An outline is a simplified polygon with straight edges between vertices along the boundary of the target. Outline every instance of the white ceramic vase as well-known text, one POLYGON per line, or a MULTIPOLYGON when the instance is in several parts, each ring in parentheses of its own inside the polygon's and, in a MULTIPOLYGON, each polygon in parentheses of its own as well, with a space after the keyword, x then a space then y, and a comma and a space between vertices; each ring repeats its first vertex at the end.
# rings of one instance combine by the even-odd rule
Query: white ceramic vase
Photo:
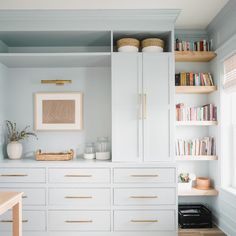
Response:
POLYGON ((7 146, 7 152, 9 159, 14 159, 12 160, 20 159, 22 155, 22 152, 23 148, 21 143, 16 141, 12 141, 14 142, 10 142, 7 146))

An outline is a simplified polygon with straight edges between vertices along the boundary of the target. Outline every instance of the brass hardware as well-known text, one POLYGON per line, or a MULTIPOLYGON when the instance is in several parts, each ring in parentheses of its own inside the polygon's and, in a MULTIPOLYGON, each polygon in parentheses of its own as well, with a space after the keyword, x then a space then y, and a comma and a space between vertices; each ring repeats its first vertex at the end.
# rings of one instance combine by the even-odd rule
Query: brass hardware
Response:
MULTIPOLYGON (((1 220, 0 222, 3 223, 13 223, 13 220, 1 220)), ((28 220, 22 220, 22 223, 28 223, 28 220)))
POLYGON ((147 175, 149 174, 145 175, 146 174, 143 175, 139 174, 141 175, 136 174, 138 175, 130 175, 130 177, 156 177, 160 176, 156 174, 154 175, 147 175))
POLYGON ((156 223, 159 221, 157 220, 132 220, 129 222, 136 223, 156 223))
POLYGON ((139 199, 155 199, 159 197, 157 196, 130 196, 130 198, 139 199))
POLYGON ((72 83, 72 81, 70 80, 41 80, 41 83, 44 84, 51 84, 62 85, 72 83))
POLYGON ((25 177, 29 175, 25 174, 1 174, 0 176, 5 177, 25 177))
POLYGON ((93 223, 93 221, 91 220, 66 220, 65 223, 93 223))
POLYGON ((82 175, 78 174, 69 174, 64 176, 65 177, 92 177, 92 175, 84 175, 80 174, 82 175))
POLYGON ((65 196, 66 199, 91 199, 94 197, 90 196, 65 196))
POLYGON ((147 117, 147 95, 145 94, 143 94, 143 107, 142 111, 143 119, 146 119, 147 117))

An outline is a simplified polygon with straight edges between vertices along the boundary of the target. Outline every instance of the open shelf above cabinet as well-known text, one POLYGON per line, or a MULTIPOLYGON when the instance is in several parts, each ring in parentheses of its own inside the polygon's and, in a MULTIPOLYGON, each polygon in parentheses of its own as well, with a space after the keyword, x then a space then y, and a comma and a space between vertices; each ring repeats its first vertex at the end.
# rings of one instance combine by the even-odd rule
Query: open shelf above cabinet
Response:
POLYGON ((218 122, 216 121, 176 121, 176 126, 211 126, 218 125, 218 122))
POLYGON ((191 190, 179 190, 178 192, 178 196, 216 196, 218 195, 218 191, 214 189, 204 190, 200 190, 193 187, 191 190))
POLYGON ((216 57, 216 53, 215 52, 207 51, 175 51, 175 61, 178 62, 208 62, 212 60, 212 59, 216 57))
POLYGON ((211 93, 217 90, 217 87, 215 86, 176 86, 175 89, 177 94, 206 94, 211 93))
POLYGON ((184 155, 186 156, 176 156, 176 161, 211 161, 218 160, 218 157, 217 156, 203 155, 194 156, 190 155, 192 156, 188 156, 184 155))
POLYGON ((27 68, 54 67, 106 67, 110 66, 111 62, 111 53, 0 53, 0 63, 1 63, 10 68, 22 68, 29 67, 27 68))

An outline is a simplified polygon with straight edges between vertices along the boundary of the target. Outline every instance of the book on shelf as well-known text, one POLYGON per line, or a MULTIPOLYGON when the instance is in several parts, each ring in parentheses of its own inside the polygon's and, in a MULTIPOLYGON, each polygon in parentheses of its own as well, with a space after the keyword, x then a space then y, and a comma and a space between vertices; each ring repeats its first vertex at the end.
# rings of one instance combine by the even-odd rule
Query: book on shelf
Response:
POLYGON ((175 86, 214 86, 214 84, 212 76, 210 73, 201 73, 185 72, 181 72, 176 74, 175 75, 175 86))
POLYGON ((178 51, 212 51, 212 40, 209 41, 205 39, 197 41, 180 40, 179 38, 176 38, 175 45, 175 50, 178 51))
POLYGON ((180 104, 176 104, 176 121, 217 121, 217 108, 215 105, 211 104, 207 104, 201 107, 189 107, 182 103, 178 103, 180 104))
POLYGON ((215 139, 212 137, 202 137, 204 138, 199 138, 191 140, 179 139, 176 140, 176 146, 175 144, 176 150, 176 155, 179 156, 212 156, 216 155, 216 148, 215 139))

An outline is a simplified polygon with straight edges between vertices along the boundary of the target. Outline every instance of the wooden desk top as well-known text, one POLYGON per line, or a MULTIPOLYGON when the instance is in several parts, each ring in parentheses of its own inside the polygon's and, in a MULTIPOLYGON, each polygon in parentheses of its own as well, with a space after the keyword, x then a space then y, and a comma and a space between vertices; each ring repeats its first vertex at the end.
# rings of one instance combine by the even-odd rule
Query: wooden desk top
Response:
POLYGON ((23 193, 17 192, 0 192, 0 215, 7 211, 7 210, 11 208, 18 202, 22 199, 22 197, 23 193))

